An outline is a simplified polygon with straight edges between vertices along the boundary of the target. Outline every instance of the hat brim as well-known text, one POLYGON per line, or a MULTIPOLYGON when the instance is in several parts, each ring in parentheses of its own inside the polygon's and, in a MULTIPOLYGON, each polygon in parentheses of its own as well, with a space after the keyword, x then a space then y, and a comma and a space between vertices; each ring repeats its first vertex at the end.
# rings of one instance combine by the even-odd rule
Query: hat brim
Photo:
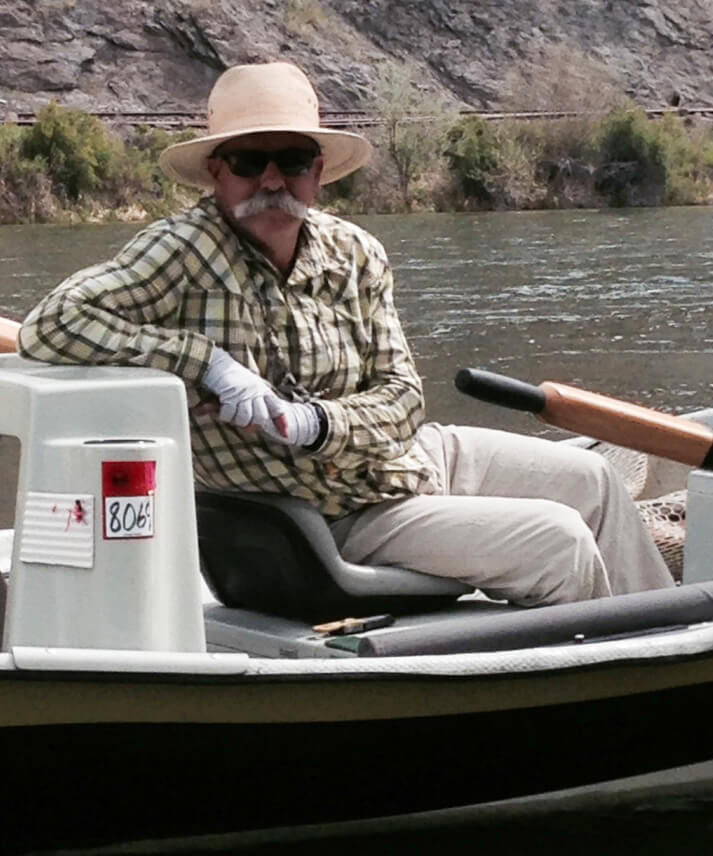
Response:
POLYGON ((259 127, 211 135, 171 145, 162 152, 159 158, 159 164, 168 177, 177 182, 209 190, 214 189, 214 181, 206 166, 206 161, 221 142, 250 134, 273 132, 286 132, 300 134, 314 139, 320 146, 324 163, 320 181, 322 185, 336 181, 361 167, 369 160, 372 150, 371 144, 363 137, 355 133, 318 128, 283 127, 259 127))

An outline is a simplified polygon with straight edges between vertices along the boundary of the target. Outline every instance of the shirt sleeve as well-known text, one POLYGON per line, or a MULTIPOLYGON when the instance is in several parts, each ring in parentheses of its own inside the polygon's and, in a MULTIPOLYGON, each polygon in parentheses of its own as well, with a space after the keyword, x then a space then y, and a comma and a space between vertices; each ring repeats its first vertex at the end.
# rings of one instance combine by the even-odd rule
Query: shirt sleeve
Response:
POLYGON ((375 264, 373 259, 362 276, 360 287, 370 298, 368 302, 372 337, 364 361, 362 378, 357 391, 332 400, 320 399, 319 403, 327 414, 329 424, 325 441, 316 454, 320 459, 331 459, 341 467, 355 467, 375 459, 392 460, 406 453, 412 445, 414 434, 424 420, 425 408, 422 386, 393 301, 393 275, 387 262, 375 264))
POLYGON ((23 323, 19 333, 18 348, 21 356, 53 363, 123 365, 149 367, 172 372, 189 382, 196 382, 203 374, 210 360, 213 346, 208 338, 199 333, 181 329, 179 319, 182 295, 187 282, 183 263, 185 240, 173 233, 164 221, 140 233, 109 262, 82 270, 62 282, 31 311, 23 323))

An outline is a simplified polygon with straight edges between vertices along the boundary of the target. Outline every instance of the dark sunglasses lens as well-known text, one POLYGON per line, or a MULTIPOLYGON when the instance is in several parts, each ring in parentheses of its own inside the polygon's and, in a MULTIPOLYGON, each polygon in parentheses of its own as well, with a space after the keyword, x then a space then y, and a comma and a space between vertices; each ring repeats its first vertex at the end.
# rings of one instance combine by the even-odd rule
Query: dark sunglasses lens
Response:
POLYGON ((312 149, 288 148, 283 150, 273 153, 272 158, 284 176, 293 177, 306 174, 311 168, 317 155, 312 149))
POLYGON ((256 177, 262 174, 271 161, 275 163, 282 174, 287 177, 294 177, 306 174, 311 168, 318 153, 312 149, 294 148, 287 148, 282 150, 267 152, 256 150, 237 150, 223 155, 224 160, 234 175, 246 178, 256 177))
POLYGON ((261 175, 267 166, 268 162, 268 155, 264 152, 253 150, 240 150, 225 154, 224 159, 233 174, 240 177, 255 177, 261 175))

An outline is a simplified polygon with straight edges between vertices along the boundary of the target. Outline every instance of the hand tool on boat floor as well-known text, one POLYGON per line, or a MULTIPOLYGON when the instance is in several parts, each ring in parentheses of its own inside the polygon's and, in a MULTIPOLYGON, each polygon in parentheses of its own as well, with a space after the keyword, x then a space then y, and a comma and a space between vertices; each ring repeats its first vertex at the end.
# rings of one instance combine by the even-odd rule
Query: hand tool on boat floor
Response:
POLYGON ((713 430, 694 421, 560 383, 546 381, 538 386, 481 369, 465 368, 458 371, 455 378, 455 384, 459 391, 486 402, 533 413, 545 422, 564 429, 618 445, 704 469, 713 469, 713 430))
POLYGON ((348 635, 360 633, 375 629, 391 626, 394 622, 394 617, 389 614, 385 614, 359 618, 346 618, 313 626, 313 631, 319 633, 324 633, 330 635, 348 635))

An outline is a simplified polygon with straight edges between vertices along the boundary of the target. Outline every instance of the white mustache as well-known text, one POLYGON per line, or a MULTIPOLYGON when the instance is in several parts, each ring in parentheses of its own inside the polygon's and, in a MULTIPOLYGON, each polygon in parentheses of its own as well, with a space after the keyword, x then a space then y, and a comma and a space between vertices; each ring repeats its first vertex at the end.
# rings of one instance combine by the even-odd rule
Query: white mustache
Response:
POLYGON ((235 205, 232 210, 232 215, 236 220, 256 215, 270 209, 279 209, 298 219, 304 219, 308 212, 308 206, 297 199, 284 188, 276 191, 260 190, 249 199, 235 205))

